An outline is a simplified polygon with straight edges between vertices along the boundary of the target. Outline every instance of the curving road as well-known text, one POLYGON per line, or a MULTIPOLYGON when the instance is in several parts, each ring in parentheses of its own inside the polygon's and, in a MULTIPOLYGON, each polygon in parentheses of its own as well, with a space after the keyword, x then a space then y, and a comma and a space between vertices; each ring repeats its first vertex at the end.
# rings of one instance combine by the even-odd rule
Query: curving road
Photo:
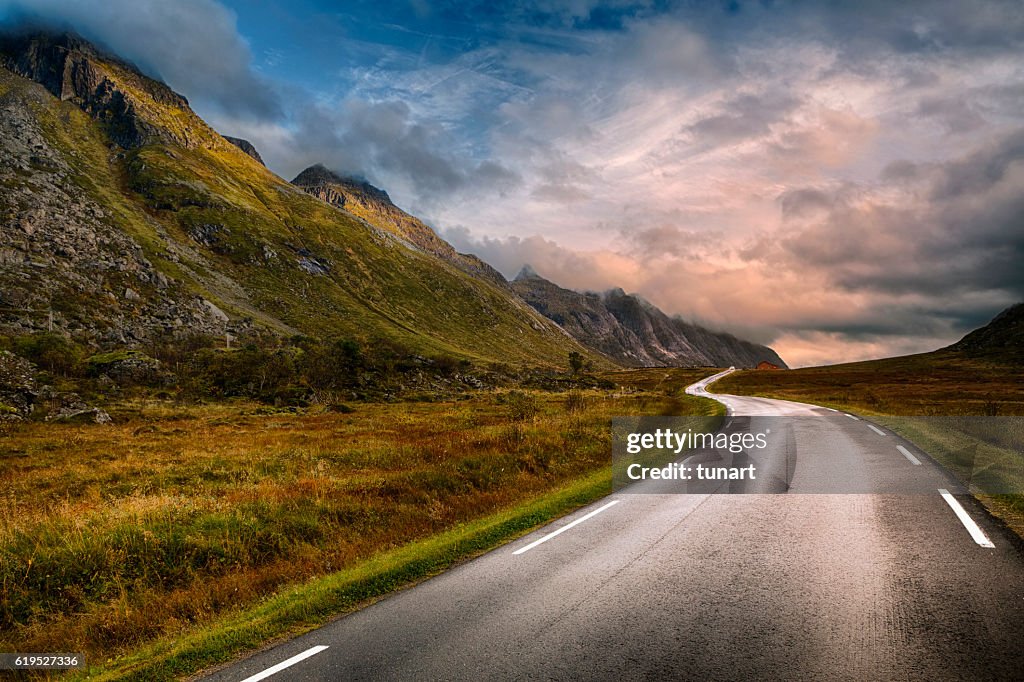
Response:
MULTIPOLYGON (((1004 680, 1024 678, 1024 554, 1018 539, 992 520, 970 497, 941 495, 937 486, 926 494, 614 494, 512 543, 310 633, 260 653, 204 678, 210 681, 305 680, 598 679, 1004 680)), ((716 376, 688 387, 688 392, 722 401, 733 416, 829 416, 813 428, 796 428, 787 445, 798 464, 790 493, 821 484, 813 472, 801 483, 812 453, 841 444, 844 466, 863 466, 872 480, 944 475, 928 457, 870 423, 807 404, 707 393, 716 376)))

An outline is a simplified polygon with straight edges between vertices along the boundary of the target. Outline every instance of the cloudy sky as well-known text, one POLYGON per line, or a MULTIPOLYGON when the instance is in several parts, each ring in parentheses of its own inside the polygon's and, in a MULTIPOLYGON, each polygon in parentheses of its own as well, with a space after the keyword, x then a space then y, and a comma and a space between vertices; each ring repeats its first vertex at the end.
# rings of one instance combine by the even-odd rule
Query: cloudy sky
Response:
POLYGON ((564 287, 599 290, 617 286, 639 293, 668 312, 773 345, 793 365, 818 364, 930 350, 954 341, 1024 295, 1024 8, 1020 2, 600 2, 577 0, 347 2, 210 0, 152 1, 0 0, 0 20, 38 19, 65 24, 117 51, 190 98, 194 108, 221 132, 251 139, 273 170, 288 179, 313 162, 365 177, 388 191, 400 206, 424 218, 461 250, 475 252, 512 277, 525 262, 564 287))

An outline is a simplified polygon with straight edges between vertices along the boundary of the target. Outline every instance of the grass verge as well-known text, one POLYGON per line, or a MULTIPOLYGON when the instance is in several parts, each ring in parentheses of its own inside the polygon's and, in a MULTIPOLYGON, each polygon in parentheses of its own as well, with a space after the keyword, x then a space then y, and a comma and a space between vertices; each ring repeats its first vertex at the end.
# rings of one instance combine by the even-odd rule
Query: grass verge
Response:
POLYGON ((181 637, 157 641, 134 653, 88 669, 69 679, 124 680, 165 680, 190 675, 202 669, 229 661, 243 651, 254 649, 273 639, 300 634, 396 590, 437 574, 459 562, 476 556, 611 492, 610 469, 604 468, 548 494, 432 537, 379 555, 355 567, 284 590, 256 606, 236 612, 181 637))

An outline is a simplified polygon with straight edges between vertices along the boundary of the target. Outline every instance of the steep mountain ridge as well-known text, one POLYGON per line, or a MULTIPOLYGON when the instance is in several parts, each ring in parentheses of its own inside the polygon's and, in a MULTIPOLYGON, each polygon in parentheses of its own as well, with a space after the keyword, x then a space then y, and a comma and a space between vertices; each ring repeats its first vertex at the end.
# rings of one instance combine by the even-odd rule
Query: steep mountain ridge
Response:
POLYGON ((584 345, 629 366, 722 366, 753 367, 764 360, 782 367, 786 365, 773 349, 741 340, 727 333, 715 332, 667 315, 643 299, 617 288, 604 293, 581 293, 563 288, 545 279, 528 266, 512 281, 512 287, 522 298, 539 312, 557 323, 584 345))
POLYGON ((266 165, 258 151, 252 143, 245 139, 224 135, 223 138, 232 144, 262 165, 266 165))
POLYGON ((100 123, 111 140, 124 149, 134 149, 150 144, 174 144, 190 149, 202 146, 223 151, 229 144, 192 111, 186 98, 162 83, 144 75, 132 65, 113 55, 108 54, 76 35, 33 32, 0 34, 0 65, 15 74, 40 84, 61 101, 71 101, 100 123))
POLYGON ((444 252, 443 242, 430 250, 309 195, 275 175, 192 113, 185 98, 77 37, 34 34, 0 38, 0 188, 0 216, 3 227, 0 248, 0 332, 15 333, 51 328, 100 347, 194 333, 253 332, 399 342, 415 350, 487 360, 563 366, 570 351, 587 351, 492 278, 477 276, 434 252, 444 252))
POLYGON ((411 245, 441 258, 471 274, 484 277, 501 286, 507 286, 505 278, 496 270, 475 256, 459 253, 422 221, 395 206, 386 192, 363 180, 337 174, 320 164, 304 169, 291 183, 329 204, 345 210, 402 239, 411 245))

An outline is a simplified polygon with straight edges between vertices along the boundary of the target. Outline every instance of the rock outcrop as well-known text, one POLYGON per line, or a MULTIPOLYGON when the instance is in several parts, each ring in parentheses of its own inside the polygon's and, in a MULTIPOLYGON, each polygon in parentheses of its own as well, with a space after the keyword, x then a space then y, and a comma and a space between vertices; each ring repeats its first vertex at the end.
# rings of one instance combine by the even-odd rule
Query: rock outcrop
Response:
MULTIPOLYGON (((0 186, 0 216, 3 232, 0 254, 0 325, 13 334, 57 328, 95 345, 114 345, 137 342, 184 330, 221 335, 227 326, 196 296, 158 270, 132 237, 112 225, 107 210, 85 192, 76 191, 72 177, 79 172, 47 137, 32 110, 41 92, 10 90, 0 100, 0 186)), ((5 78, 0 72, 0 88, 5 78)))
POLYGON ((970 333, 949 348, 970 356, 989 357, 995 360, 1024 363, 1024 303, 1019 303, 1004 310, 986 325, 970 333))
POLYGON ((46 384, 40 384, 36 378, 37 369, 30 361, 3 350, 0 354, 0 421, 18 421, 30 418, 40 418, 46 421, 67 421, 105 423, 112 421, 109 414, 103 410, 88 405, 75 393, 61 392, 46 384))
POLYGON ((197 146, 211 139, 211 130, 191 110, 186 99, 162 83, 145 76, 134 67, 112 55, 106 54, 73 33, 53 34, 43 32, 0 34, 0 65, 14 73, 39 83, 59 99, 73 102, 102 124, 113 141, 124 149, 132 149, 155 143, 174 143, 188 148, 197 146), (175 112, 187 112, 186 116, 175 115, 175 112))

